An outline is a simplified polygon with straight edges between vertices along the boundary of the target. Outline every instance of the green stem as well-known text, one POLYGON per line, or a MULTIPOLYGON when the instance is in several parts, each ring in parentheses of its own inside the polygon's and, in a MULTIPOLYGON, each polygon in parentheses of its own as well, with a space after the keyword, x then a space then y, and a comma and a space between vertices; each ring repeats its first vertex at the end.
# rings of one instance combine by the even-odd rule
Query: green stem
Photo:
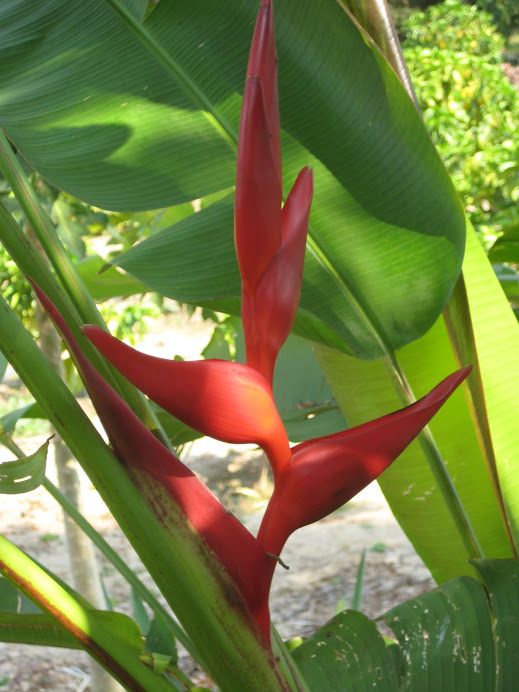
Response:
POLYGON ((311 692, 297 667, 296 663, 287 649, 282 639, 276 629, 272 625, 271 630, 272 646, 274 654, 285 677, 289 683, 291 692, 311 692))
POLYGON ((61 437, 81 464, 145 565, 166 600, 178 617, 187 634, 203 654, 204 665, 222 690, 237 690, 248 692, 287 690, 287 684, 270 651, 263 648, 246 607, 217 557, 209 550, 199 534, 193 530, 186 517, 159 481, 139 468, 126 469, 114 456, 68 390, 4 300, 0 298, 0 349, 28 387, 61 437))
POLYGON ((148 668, 140 662, 133 649, 112 633, 101 623, 96 613, 79 602, 27 556, 4 537, 0 535, 0 571, 30 598, 47 612, 61 625, 77 638, 81 645, 122 684, 129 690, 137 692, 170 692, 174 688, 167 680, 156 675, 148 668))
POLYGON ((73 330, 81 346, 100 370, 118 390, 136 413, 171 452, 172 446, 156 415, 143 395, 98 355, 81 333, 80 328, 84 323, 92 323, 106 329, 105 324, 58 235, 51 220, 45 211, 3 132, 0 129, 0 170, 4 175, 24 212, 65 291, 65 295, 51 272, 37 252, 27 240, 20 227, 4 207, 0 204, 0 237, 7 250, 22 271, 33 279, 49 296, 73 330))
POLYGON ((86 519, 49 479, 45 478, 42 485, 60 505, 63 509, 84 532, 107 559, 150 607, 150 608, 162 618, 175 636, 198 663, 202 664, 201 656, 178 623, 153 595, 143 583, 86 519))
MULTIPOLYGON (((123 394, 124 382, 120 376, 99 353, 82 333, 81 328, 84 322, 80 317, 70 298, 60 285, 48 264, 32 243, 28 239, 17 222, 0 201, 0 239, 4 247, 20 269, 26 276, 30 276, 50 298, 71 329, 80 346, 91 362, 105 378, 119 393, 123 394)), ((125 388, 130 389, 128 383, 125 388)))
POLYGON ((0 169, 9 184, 27 219, 33 229, 61 283, 76 306, 81 317, 85 321, 105 328, 103 320, 77 272, 69 255, 61 242, 53 224, 40 202, 28 178, 12 150, 9 142, 0 129, 0 169))
MULTIPOLYGON (((176 621, 154 596, 138 577, 127 565, 96 530, 76 508, 46 476, 42 482, 43 486, 62 508, 83 531, 106 558, 150 607, 152 611, 160 615, 175 636, 183 645, 195 661, 202 665, 202 658, 196 648, 176 621)), ((21 448, 14 442, 10 436, 0 432, 0 443, 8 449, 18 458, 24 458, 25 454, 21 448)))

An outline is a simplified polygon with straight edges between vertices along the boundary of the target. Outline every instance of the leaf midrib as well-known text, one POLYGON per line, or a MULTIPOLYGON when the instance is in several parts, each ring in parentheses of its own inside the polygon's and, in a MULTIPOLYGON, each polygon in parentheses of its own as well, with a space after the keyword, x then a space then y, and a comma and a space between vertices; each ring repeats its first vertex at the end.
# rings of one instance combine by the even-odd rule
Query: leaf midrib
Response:
POLYGON ((118 0, 104 0, 120 18, 137 38, 159 62, 174 79, 197 106, 212 125, 234 152, 236 152, 238 137, 234 129, 221 115, 216 112, 211 103, 193 81, 180 66, 162 47, 158 41, 154 40, 144 25, 138 22, 118 0))

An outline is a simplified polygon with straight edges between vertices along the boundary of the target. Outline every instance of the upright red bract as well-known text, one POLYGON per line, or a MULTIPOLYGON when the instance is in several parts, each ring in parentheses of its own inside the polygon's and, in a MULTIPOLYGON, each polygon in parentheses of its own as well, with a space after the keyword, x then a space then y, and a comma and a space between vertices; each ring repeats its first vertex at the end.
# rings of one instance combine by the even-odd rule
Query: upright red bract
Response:
POLYGON ((247 364, 256 369, 272 382, 276 357, 291 330, 297 311, 300 294, 310 209, 313 192, 313 174, 308 168, 302 169, 282 209, 281 135, 280 131, 277 84, 277 58, 275 46, 273 9, 271 2, 263 2, 260 7, 256 24, 247 71, 239 133, 235 207, 235 245, 242 281, 242 315, 247 364))

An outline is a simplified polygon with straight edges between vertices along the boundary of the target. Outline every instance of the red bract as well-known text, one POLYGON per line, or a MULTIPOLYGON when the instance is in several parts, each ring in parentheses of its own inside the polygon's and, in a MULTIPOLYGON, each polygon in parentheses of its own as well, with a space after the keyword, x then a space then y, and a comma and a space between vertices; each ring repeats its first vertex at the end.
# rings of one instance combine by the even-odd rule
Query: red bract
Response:
POLYGON ((290 461, 290 449, 285 430, 274 403, 270 385, 264 377, 254 369, 242 364, 213 359, 202 361, 173 361, 146 355, 131 348, 97 327, 88 324, 83 331, 96 347, 137 387, 168 412, 202 433, 223 441, 234 443, 256 443, 264 449, 276 474, 290 461))
POLYGON ((282 193, 281 152, 277 84, 277 59, 274 40, 273 10, 270 1, 260 7, 251 49, 243 100, 238 148, 235 212, 235 244, 242 281, 242 313, 247 363, 260 372, 271 382, 278 352, 288 336, 296 315, 300 295, 308 221, 313 190, 313 173, 307 168, 302 170, 282 210, 282 193))
POLYGON ((340 507, 380 475, 413 440, 472 370, 470 365, 449 376, 424 397, 406 408, 349 430, 319 439, 305 442, 294 448, 291 462, 277 479, 274 492, 262 522, 258 539, 268 553, 279 555, 288 536, 297 529, 323 518, 340 507))
POLYGON ((270 642, 270 620, 268 608, 268 596, 272 571, 269 558, 249 531, 229 512, 222 505, 202 482, 176 457, 162 445, 90 363, 81 350, 70 330, 53 304, 41 289, 32 283, 43 306, 58 328, 73 354, 83 380, 98 414, 108 435, 116 456, 129 468, 148 472, 158 479, 182 510, 188 521, 215 554, 238 589, 256 621, 266 640, 270 642))
POLYGON ((235 243, 242 280, 242 312, 247 365, 216 360, 192 362, 163 360, 137 352, 95 326, 84 327, 85 335, 130 381, 166 410, 200 432, 231 443, 256 443, 265 450, 274 471, 274 490, 256 540, 237 522, 183 464, 157 441, 84 357, 60 316, 40 292, 41 298, 73 349, 93 400, 119 458, 130 467, 146 471, 161 481, 220 561, 239 590, 268 642, 269 638, 268 592, 277 557, 290 533, 333 512, 380 475, 410 443, 471 371, 468 367, 448 377, 421 400, 404 409, 344 432, 303 443, 290 450, 287 436, 272 397, 272 379, 276 357, 293 324, 299 302, 308 222, 313 190, 313 174, 306 168, 302 170, 282 208, 281 153, 277 88, 277 59, 275 50, 272 6, 269 0, 261 4, 251 50, 244 95, 238 149, 235 218, 235 243))

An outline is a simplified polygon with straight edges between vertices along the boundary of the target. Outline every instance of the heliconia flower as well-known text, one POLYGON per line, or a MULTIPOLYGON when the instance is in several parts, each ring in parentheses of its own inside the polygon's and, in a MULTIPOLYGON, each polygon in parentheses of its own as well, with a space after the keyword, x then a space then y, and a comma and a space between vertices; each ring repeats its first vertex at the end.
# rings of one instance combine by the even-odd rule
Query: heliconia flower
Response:
POLYGON ((219 560, 239 591, 266 640, 270 643, 270 621, 268 605, 268 597, 272 572, 271 561, 252 534, 229 512, 209 490, 181 461, 163 446, 91 364, 83 353, 73 335, 58 311, 43 291, 32 282, 41 303, 61 333, 75 359, 77 365, 91 399, 105 429, 117 458, 130 469, 138 469, 149 473, 159 481, 182 510, 191 526, 196 530, 219 560))
POLYGON ((281 151, 277 83, 277 58, 275 48, 272 4, 269 0, 261 4, 256 24, 247 71, 239 133, 235 205, 235 245, 242 281, 242 312, 247 364, 259 371, 271 382, 277 355, 288 335, 295 319, 300 296, 308 222, 313 191, 313 174, 307 167, 302 170, 282 209, 281 151))
POLYGON ((279 555, 288 537, 299 528, 319 520, 339 508, 381 474, 404 450, 469 374, 472 368, 468 366, 447 377, 428 394, 408 407, 354 428, 322 438, 301 443, 293 449, 291 461, 278 478, 258 534, 258 539, 268 554, 279 555))
POLYGON ((274 403, 270 384, 258 371, 243 364, 214 359, 195 361, 174 361, 143 354, 123 343, 98 327, 88 325, 83 328, 83 332, 98 349, 127 379, 164 409, 188 425, 202 433, 228 443, 255 443, 263 448, 276 476, 290 460, 290 448, 286 432, 274 403))

